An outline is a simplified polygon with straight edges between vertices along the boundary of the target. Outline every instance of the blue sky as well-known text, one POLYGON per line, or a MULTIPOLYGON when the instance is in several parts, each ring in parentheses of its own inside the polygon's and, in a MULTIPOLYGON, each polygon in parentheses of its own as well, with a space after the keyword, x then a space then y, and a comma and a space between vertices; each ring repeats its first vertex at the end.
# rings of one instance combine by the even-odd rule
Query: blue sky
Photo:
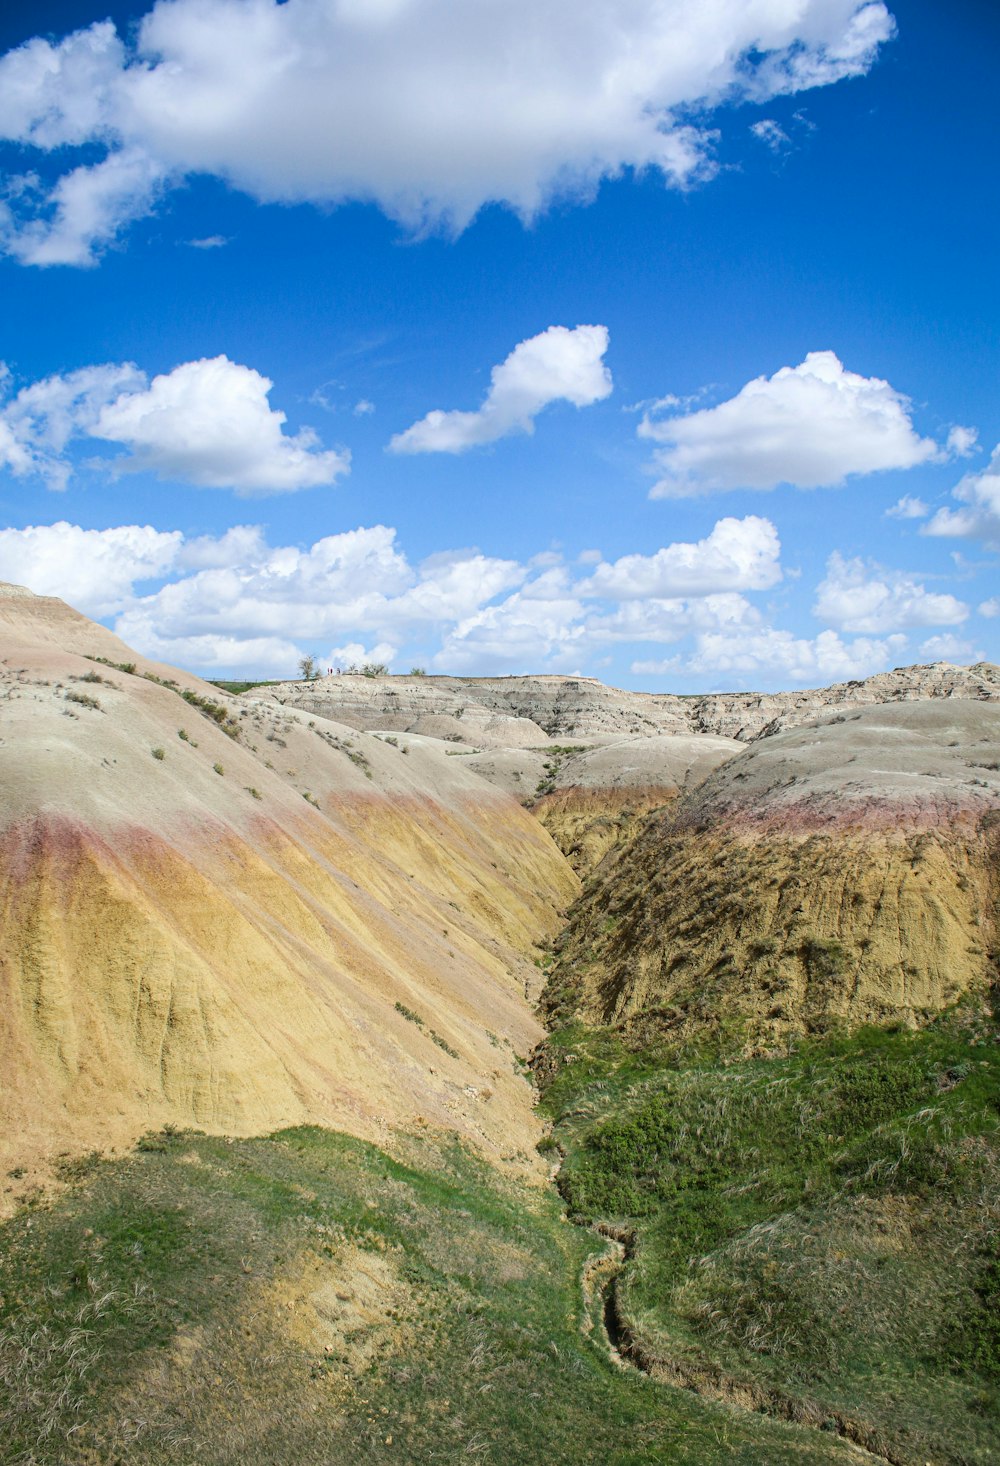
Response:
POLYGON ((62 596, 149 654, 214 675, 291 675, 303 651, 339 665, 370 658, 458 673, 572 671, 651 691, 815 685, 914 661, 1000 659, 1000 441, 994 67, 1000 20, 991 5, 797 0, 205 0, 112 8, 77 0, 0 19, 0 232, 4 378, 0 414, 0 577, 62 596))

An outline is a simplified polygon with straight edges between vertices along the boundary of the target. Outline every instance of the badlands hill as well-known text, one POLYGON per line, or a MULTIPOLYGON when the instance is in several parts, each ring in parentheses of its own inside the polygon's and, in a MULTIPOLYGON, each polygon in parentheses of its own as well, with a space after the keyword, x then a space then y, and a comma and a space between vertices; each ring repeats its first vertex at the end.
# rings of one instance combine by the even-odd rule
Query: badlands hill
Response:
POLYGON ((998 787, 1000 676, 995 668, 914 668, 816 693, 686 699, 621 693, 582 677, 481 679, 331 677, 230 696, 192 676, 146 660, 61 602, 7 586, 0 589, 0 867, 4 881, 0 1024, 4 1160, 19 1167, 59 1149, 127 1143, 151 1125, 171 1123, 242 1135, 311 1120, 384 1141, 394 1126, 455 1130, 495 1158, 529 1154, 538 1133, 527 1090, 510 1061, 539 1042, 537 946, 554 938, 585 874, 601 867, 565 938, 546 1009, 615 1022, 736 1019, 771 1037, 836 1016, 917 1019, 985 978, 994 886, 989 864, 998 787), (772 732, 833 706, 817 727, 772 732))
POLYGON ((0 1203, 15 1214, 0 1227, 0 1452, 24 1466, 149 1466, 457 1460, 725 1465, 734 1460, 830 1466, 858 1455, 907 1466, 996 1460, 997 1022, 982 998, 996 978, 1000 812, 1000 703, 996 668, 914 668, 809 694, 641 699, 582 679, 331 678, 228 695, 190 675, 147 661, 59 601, 0 586, 0 1203), (536 1151, 559 1155, 557 1197, 536 1151), (520 1061, 534 1049, 535 1096, 520 1061))
POLYGON ((695 785, 748 742, 811 723, 833 709, 934 701, 1000 704, 1000 668, 986 663, 967 668, 940 663, 898 669, 869 678, 801 692, 715 694, 685 697, 631 692, 608 687, 591 678, 560 676, 475 678, 332 675, 309 682, 280 683, 261 691, 279 704, 339 720, 359 729, 428 736, 453 744, 453 756, 468 752, 470 768, 530 805, 582 877, 635 834, 643 818, 695 785))
POLYGON ((514 1073, 510 1052, 527 1053, 542 1032, 524 995, 537 976, 533 944, 554 933, 578 882, 544 829, 520 804, 429 741, 397 745, 269 700, 230 698, 198 679, 143 660, 106 631, 57 601, 5 586, 0 598, 0 866, 3 894, 0 1000, 1 1167, 23 1169, 61 1149, 128 1143, 152 1125, 171 1123, 242 1135, 309 1120, 383 1140, 394 1124, 455 1130, 497 1158, 530 1151, 537 1132, 524 1082, 514 1073))
POLYGON ((759 1046, 836 1023, 920 1023, 969 991, 984 990, 996 977, 1000 866, 1000 703, 948 697, 848 709, 779 735, 759 739, 646 824, 590 889, 571 920, 545 998, 550 1015, 576 1015, 641 1031, 730 1029, 759 1046))
POLYGON ((869 678, 801 692, 712 694, 693 696, 639 693, 608 687, 591 678, 559 675, 499 677, 495 678, 325 676, 309 684, 281 683, 267 689, 268 696, 358 728, 423 733, 469 746, 523 748, 539 747, 547 743, 590 743, 669 734, 711 734, 744 742, 815 720, 827 709, 845 706, 945 699, 1000 701, 1000 667, 985 663, 966 668, 939 663, 895 669, 869 678))

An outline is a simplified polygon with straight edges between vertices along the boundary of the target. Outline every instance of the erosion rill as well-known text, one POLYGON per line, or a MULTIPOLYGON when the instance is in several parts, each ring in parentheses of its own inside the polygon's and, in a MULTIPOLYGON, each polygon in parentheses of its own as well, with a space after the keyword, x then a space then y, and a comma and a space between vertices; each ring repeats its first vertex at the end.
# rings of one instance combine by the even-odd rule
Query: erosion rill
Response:
POLYGON ((833 1462, 868 1455, 905 1464, 995 1460, 998 1368, 995 951, 1000 713, 996 669, 921 668, 795 697, 639 698, 584 679, 327 679, 232 697, 184 673, 148 662, 59 602, 2 586, 0 1068, 5 1213, 0 1245, 0 1453, 6 1464, 480 1462, 833 1462))

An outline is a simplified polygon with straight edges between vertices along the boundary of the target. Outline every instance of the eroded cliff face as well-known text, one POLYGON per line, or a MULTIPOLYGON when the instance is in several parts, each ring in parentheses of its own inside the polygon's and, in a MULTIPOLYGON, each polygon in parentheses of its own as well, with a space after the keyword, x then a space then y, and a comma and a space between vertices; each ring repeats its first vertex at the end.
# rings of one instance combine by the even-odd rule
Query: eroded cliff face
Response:
MULTIPOLYGON (((530 1154, 538 1129, 512 1059, 538 1041, 536 943, 556 937, 583 874, 601 868, 570 928, 547 1000, 548 1010, 638 1026, 740 1024, 755 1043, 838 1020, 914 1021, 988 979, 994 917, 1000 709, 985 671, 928 683, 921 668, 889 681, 905 700, 835 713, 821 725, 742 744, 713 735, 661 730, 600 683, 565 678, 452 680, 464 702, 442 715, 432 679, 412 679, 422 718, 491 729, 499 744, 476 754, 468 745, 403 729, 417 705, 377 733, 330 720, 324 689, 296 687, 297 702, 268 694, 231 698, 196 678, 147 661, 59 601, 9 590, 0 595, 0 1092, 2 1165, 71 1148, 128 1143, 148 1127, 169 1122, 243 1134, 310 1119, 384 1142, 394 1125, 455 1129, 494 1158, 530 1154), (532 732, 545 704, 553 726, 591 715, 605 732, 567 744, 532 732), (627 737, 608 734, 608 720, 628 723, 627 737)), ((357 677, 374 706, 391 690, 357 677)))
POLYGON ((692 788, 727 759, 740 751, 738 742, 709 735, 659 734, 647 737, 579 745, 555 745, 533 749, 500 749, 468 755, 468 766, 497 787, 515 794, 539 819, 582 878, 626 844, 650 811, 672 804, 682 790, 692 788))
POLYGON ((994 979, 1000 844, 1000 707, 951 700, 876 707, 758 742, 661 815, 653 815, 607 874, 591 888, 572 918, 543 1000, 550 1016, 620 1024, 635 1031, 691 1033, 722 1027, 757 1047, 839 1023, 917 1023, 994 979))
POLYGON ((642 693, 610 688, 591 678, 551 675, 490 678, 331 676, 312 683, 290 682, 267 689, 267 696, 284 705, 299 707, 360 729, 416 732, 480 748, 508 747, 526 749, 552 743, 608 742, 672 735, 710 734, 747 743, 761 735, 810 723, 830 710, 897 702, 954 699, 1000 702, 1000 668, 986 663, 965 667, 939 663, 904 668, 824 688, 774 693, 742 692, 689 696, 642 693))
POLYGON ((537 1042, 535 943, 557 931, 579 882, 545 830, 519 803, 423 739, 405 746, 268 703, 234 700, 182 673, 168 684, 113 638, 55 602, 7 597, 0 671, 0 1167, 29 1165, 61 1150, 129 1143, 145 1130, 168 1122, 241 1135, 312 1120, 386 1143, 394 1125, 455 1130, 495 1159, 530 1156, 538 1127, 512 1057, 537 1042), (64 648, 63 639, 108 660, 100 663, 64 648))

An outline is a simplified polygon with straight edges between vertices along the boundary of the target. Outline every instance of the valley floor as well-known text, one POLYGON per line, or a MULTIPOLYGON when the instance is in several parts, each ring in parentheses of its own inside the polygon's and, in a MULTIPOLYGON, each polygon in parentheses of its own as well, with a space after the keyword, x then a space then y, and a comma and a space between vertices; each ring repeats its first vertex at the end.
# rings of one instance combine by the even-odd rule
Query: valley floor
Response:
POLYGON ((170 1129, 147 1136, 127 1158, 65 1158, 62 1195, 24 1207, 0 1235, 0 1458, 11 1466, 237 1466, 383 1462, 588 1463, 814 1463, 878 1458, 914 1466, 995 1461, 998 1380, 997 1141, 1000 1058, 991 1024, 966 1006, 923 1035, 877 1033, 815 1041, 785 1058, 732 1062, 719 1052, 628 1052, 614 1034, 571 1028, 555 1035, 536 1062, 563 1194, 502 1175, 444 1136, 396 1136, 393 1157, 362 1141, 311 1126, 238 1141, 170 1129), (607 1243, 588 1224, 602 1222, 628 1238, 632 1259, 612 1285, 610 1317, 622 1348, 655 1376, 613 1361, 601 1321, 607 1243))
POLYGON ((504 1181, 459 1146, 413 1139, 408 1164, 342 1135, 309 1127, 236 1142, 189 1133, 152 1134, 125 1160, 66 1163, 67 1190, 56 1202, 27 1209, 4 1227, 0 1257, 0 1437, 8 1466, 126 1466, 196 1463, 259 1466, 399 1462, 574 1463, 816 1463, 850 1459, 850 1449, 835 1439, 714 1404, 613 1366, 599 1332, 584 1332, 580 1271, 602 1239, 568 1224, 553 1192, 504 1181))

